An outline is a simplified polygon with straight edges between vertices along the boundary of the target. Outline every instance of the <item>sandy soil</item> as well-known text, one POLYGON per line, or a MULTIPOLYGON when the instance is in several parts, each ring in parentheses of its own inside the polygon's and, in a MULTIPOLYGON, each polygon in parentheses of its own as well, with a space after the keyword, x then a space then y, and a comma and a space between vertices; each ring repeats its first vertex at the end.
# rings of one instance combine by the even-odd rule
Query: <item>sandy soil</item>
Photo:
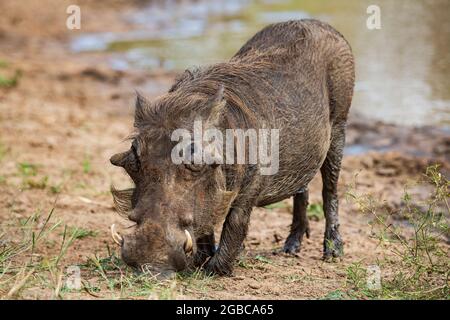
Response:
MULTIPOLYGON (((35 1, 6 2, 0 5, 0 21, 0 59, 8 62, 8 66, 0 69, 2 75, 12 74, 19 69, 22 75, 16 87, 0 89, 0 141, 2 149, 0 160, 0 233, 4 242, 17 240, 17 220, 27 217, 37 211, 48 212, 55 206, 53 219, 60 219, 65 224, 95 231, 96 235, 77 240, 65 256, 63 265, 82 264, 94 253, 105 255, 107 245, 113 246, 107 229, 113 222, 124 228, 130 224, 115 213, 109 191, 112 182, 119 186, 126 186, 130 183, 123 173, 109 164, 109 156, 128 147, 124 140, 132 130, 132 112, 136 89, 151 98, 167 89, 175 75, 164 70, 115 72, 103 64, 104 54, 74 55, 67 50, 67 40, 70 34, 64 27, 65 15, 50 13, 46 4, 65 11, 65 4, 73 1, 57 1, 45 0, 36 8, 28 6, 35 1), (24 175, 20 168, 27 164, 36 164, 35 175, 24 175)), ((245 251, 233 277, 214 279, 199 287, 178 283, 175 298, 257 299, 266 298, 285 299, 320 298, 346 286, 346 268, 353 263, 374 264, 382 254, 376 239, 372 238, 368 219, 358 212, 355 205, 344 199, 348 184, 354 183, 359 192, 369 192, 379 199, 384 199, 393 208, 400 206, 404 184, 420 177, 428 164, 441 163, 448 175, 450 163, 450 139, 448 134, 433 128, 403 128, 366 121, 352 114, 348 132, 349 151, 362 145, 375 151, 345 156, 340 183, 341 205, 340 209, 341 229, 345 245, 345 256, 341 261, 326 263, 321 261, 324 221, 311 220, 311 238, 304 241, 302 251, 297 258, 277 253, 287 235, 291 219, 290 200, 276 208, 254 210, 245 251)), ((82 31, 119 30, 128 26, 118 13, 136 8, 118 0, 98 11, 96 1, 80 1, 88 10, 85 17, 102 16, 95 19, 88 19, 82 31)), ((21 295, 26 298, 51 298, 51 291, 44 288, 27 288, 21 295)), ((316 177, 311 186, 311 203, 320 203, 321 183, 316 177)), ((48 241, 40 256, 55 254, 59 249, 56 235, 53 243, 48 241)), ((84 292, 68 293, 67 298, 93 298, 84 292)), ((114 289, 96 293, 101 298, 114 297, 114 289)), ((419 197, 426 195, 427 185, 414 189, 419 197)))

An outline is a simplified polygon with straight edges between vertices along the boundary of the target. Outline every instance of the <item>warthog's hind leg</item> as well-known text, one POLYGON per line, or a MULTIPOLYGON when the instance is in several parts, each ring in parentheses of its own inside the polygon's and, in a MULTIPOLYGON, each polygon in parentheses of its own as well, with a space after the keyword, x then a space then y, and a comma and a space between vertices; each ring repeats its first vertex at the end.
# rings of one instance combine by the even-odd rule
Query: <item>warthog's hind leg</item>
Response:
POLYGON ((291 226, 290 233, 284 245, 283 251, 286 253, 292 254, 294 255, 300 251, 301 247, 302 240, 305 233, 308 239, 309 238, 310 232, 308 219, 307 214, 308 201, 309 193, 307 188, 302 188, 294 195, 293 202, 293 220, 291 226))
POLYGON ((324 259, 328 260, 333 257, 337 257, 343 255, 343 242, 339 232, 338 205, 337 185, 341 166, 341 163, 345 141, 345 124, 340 125, 335 125, 332 130, 331 144, 326 159, 322 165, 321 170, 323 185, 322 193, 324 210, 326 223, 323 248, 324 252, 324 259))

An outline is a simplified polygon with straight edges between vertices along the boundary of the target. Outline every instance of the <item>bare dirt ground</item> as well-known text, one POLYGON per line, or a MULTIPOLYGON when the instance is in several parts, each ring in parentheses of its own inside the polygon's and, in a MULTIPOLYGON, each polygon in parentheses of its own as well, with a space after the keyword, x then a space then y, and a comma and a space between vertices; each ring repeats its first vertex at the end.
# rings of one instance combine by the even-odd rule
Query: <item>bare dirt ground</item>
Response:
MULTIPOLYGON (((113 222, 123 229, 131 224, 115 213, 109 191, 110 185, 127 186, 130 182, 121 171, 109 165, 109 156, 129 146, 124 139, 131 133, 135 88, 152 99, 150 92, 165 92, 176 75, 165 71, 113 71, 103 64, 104 56, 100 54, 76 55, 67 50, 68 31, 64 27, 66 1, 49 1, 40 1, 36 8, 26 5, 38 2, 9 2, 0 4, 0 60, 7 62, 0 70, 2 76, 11 76, 19 69, 21 74, 16 86, 0 88, 0 246, 21 241, 21 225, 17 223, 39 211, 43 216, 36 222, 41 225, 47 214, 54 208, 52 220, 62 222, 31 256, 16 257, 13 264, 24 264, 28 258, 41 263, 60 253, 64 225, 86 231, 86 236, 77 238, 64 254, 57 270, 62 270, 71 265, 82 265, 81 273, 86 289, 80 291, 65 289, 59 296, 65 298, 115 298, 274 299, 316 299, 348 290, 348 268, 358 262, 365 266, 377 263, 385 254, 368 223, 370 218, 361 214, 355 204, 346 200, 345 194, 351 184, 360 192, 369 192, 392 208, 401 206, 404 185, 420 178, 428 165, 440 162, 446 175, 450 165, 450 136, 432 128, 403 128, 365 121, 352 116, 348 133, 348 146, 364 145, 375 152, 345 156, 340 182, 341 205, 340 210, 341 230, 345 245, 345 255, 342 260, 329 263, 321 261, 324 226, 323 217, 311 218, 311 238, 304 241, 301 253, 296 258, 278 253, 287 235, 291 219, 291 201, 286 201, 270 208, 254 210, 245 251, 236 266, 234 277, 214 278, 190 277, 177 280, 164 290, 139 289, 124 291, 121 285, 102 280, 103 274, 88 266, 93 256, 108 258, 113 246, 108 229, 113 222), (58 8, 57 13, 49 13, 48 7, 58 8), (385 152, 384 147, 395 151, 385 152)), ((92 1, 80 1, 87 9, 82 32, 127 28, 126 22, 120 20, 119 12, 136 9, 120 0, 104 7, 92 1)), ((31 299, 53 298, 58 281, 38 281, 41 276, 36 270, 15 297, 31 299)), ((310 188, 311 204, 321 203, 321 177, 315 178, 310 188)), ((18 281, 19 277, 10 281, 0 278, 0 296, 4 297, 18 281)), ((421 184, 412 191, 420 198, 427 194, 430 186, 421 184)), ((122 279, 121 270, 118 276, 115 272, 107 274, 122 279)))

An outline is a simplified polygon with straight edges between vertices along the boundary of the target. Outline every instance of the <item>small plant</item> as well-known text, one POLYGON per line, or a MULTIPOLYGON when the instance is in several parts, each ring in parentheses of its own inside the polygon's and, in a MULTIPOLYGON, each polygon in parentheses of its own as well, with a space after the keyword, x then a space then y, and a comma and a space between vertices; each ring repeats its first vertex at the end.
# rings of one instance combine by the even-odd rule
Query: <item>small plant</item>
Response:
POLYGON ((245 269, 251 269, 252 267, 251 263, 250 265, 247 258, 243 256, 240 256, 238 262, 238 266, 245 269))
POLYGON ((12 77, 5 77, 1 75, 0 76, 0 87, 7 88, 11 88, 16 86, 21 76, 21 72, 18 70, 16 70, 16 71, 12 77))
POLYGON ((319 221, 324 219, 324 212, 323 207, 321 203, 313 203, 308 206, 307 213, 308 218, 315 221, 319 221))
POLYGON ((82 162, 83 172, 83 173, 87 174, 91 172, 91 162, 89 157, 87 156, 86 155, 82 162))
POLYGON ((337 290, 330 292, 321 299, 323 300, 347 300, 350 298, 347 293, 341 290, 337 290))
MULTIPOLYGON (((214 275, 208 274, 199 268, 191 272, 185 272, 177 273, 177 279, 185 288, 189 288, 190 291, 194 289, 201 292, 206 293, 208 286, 215 277, 214 275)), ((174 291, 172 287, 172 292, 174 291)))
POLYGON ((24 179, 24 187, 30 189, 44 189, 47 187, 48 181, 48 176, 44 176, 43 178, 37 179, 30 178, 24 179))
POLYGON ((15 228, 14 234, 9 235, 5 232, 0 232, 0 267, 0 297, 15 298, 20 296, 22 292, 28 287, 37 287, 52 288, 52 298, 59 298, 65 289, 62 285, 62 262, 72 244, 79 238, 80 233, 78 229, 71 229, 65 225, 60 244, 56 241, 50 239, 56 236, 55 231, 62 226, 61 220, 53 221, 54 207, 47 216, 43 216, 40 212, 37 212, 27 218, 19 220, 18 224, 15 228), (54 243, 59 248, 55 255, 42 254, 46 251, 47 246, 54 243), (3 237, 7 237, 8 241, 2 241, 3 237))
POLYGON ((282 201, 275 203, 265 206, 264 208, 271 210, 274 209, 281 209, 288 208, 289 206, 286 202, 282 201))
POLYGON ((8 62, 4 61, 5 60, 0 60, 0 68, 7 68, 9 66, 8 62))
MULTIPOLYGON (((15 70, 13 75, 9 77, 0 74, 0 88, 8 88, 15 87, 18 83, 19 80, 23 73, 19 70, 15 70)), ((9 68, 9 64, 6 61, 0 60, 0 69, 5 69, 9 68)))
POLYGON ((50 190, 52 194, 57 194, 61 193, 62 189, 62 184, 56 184, 58 185, 54 185, 50 186, 50 190))
POLYGON ((271 264, 272 262, 272 261, 264 256, 260 255, 256 255, 255 257, 255 261, 256 260, 263 263, 267 264, 271 264))
POLYGON ((352 289, 358 289, 365 288, 366 280, 367 276, 366 269, 362 266, 361 262, 357 262, 359 263, 354 263, 348 266, 346 270, 348 283, 354 288, 352 289))
MULTIPOLYGON (((388 298, 429 299, 448 299, 450 293, 449 288, 450 260, 448 259, 449 249, 444 240, 449 235, 449 226, 450 208, 448 202, 450 181, 440 173, 438 166, 432 166, 426 169, 423 182, 433 186, 434 190, 425 201, 415 201, 406 188, 402 200, 402 208, 396 211, 386 210, 385 206, 370 195, 361 195, 356 193, 352 186, 346 196, 357 204, 361 212, 372 217, 372 223, 373 233, 379 241, 381 246, 386 247, 392 255, 380 262, 389 275, 383 278, 382 292, 376 294, 372 292, 375 296, 388 298), (405 218, 407 227, 399 227, 395 222, 398 216, 405 218)), ((365 289, 361 282, 364 277, 360 268, 353 267, 348 270, 347 278, 356 290, 364 291, 365 289)))
POLYGON ((296 274, 291 274, 293 275, 289 275, 284 278, 284 281, 289 284, 303 281, 304 279, 305 278, 301 276, 296 274))
POLYGON ((107 255, 103 257, 95 254, 89 257, 87 261, 82 267, 87 273, 94 273, 100 277, 95 287, 95 293, 92 289, 92 284, 88 283, 84 283, 84 290, 95 297, 101 297, 107 294, 112 294, 113 298, 126 298, 143 297, 153 299, 172 299, 176 297, 176 286, 179 281, 190 283, 196 282, 198 284, 208 277, 200 272, 195 272, 191 274, 180 273, 175 280, 158 280, 156 276, 147 272, 137 273, 125 265, 109 247, 107 247, 107 255))
POLYGON ((81 228, 75 227, 68 227, 67 230, 68 233, 73 235, 74 239, 83 239, 89 237, 93 237, 97 236, 98 232, 81 228))
POLYGON ((32 176, 36 176, 38 171, 38 166, 35 164, 30 163, 26 162, 21 162, 23 163, 18 163, 18 169, 21 175, 25 176, 26 177, 32 176))

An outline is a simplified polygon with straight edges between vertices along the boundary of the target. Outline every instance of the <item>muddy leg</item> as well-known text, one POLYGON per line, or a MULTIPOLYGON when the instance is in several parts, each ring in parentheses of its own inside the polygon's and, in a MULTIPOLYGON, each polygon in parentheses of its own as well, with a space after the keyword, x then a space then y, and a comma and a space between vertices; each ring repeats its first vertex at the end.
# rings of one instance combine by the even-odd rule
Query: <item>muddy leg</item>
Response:
POLYGON ((194 258, 194 265, 198 267, 200 267, 204 264, 207 259, 208 258, 213 256, 215 252, 215 241, 214 232, 212 233, 198 238, 196 242, 197 244, 197 252, 194 258))
POLYGON ((233 264, 242 248, 243 242, 247 234, 249 221, 250 219, 251 208, 245 210, 238 208, 232 208, 228 214, 224 223, 220 241, 217 251, 214 255, 208 262, 205 268, 207 273, 213 273, 221 275, 231 275, 233 268, 233 264))
POLYGON ((326 159, 321 168, 323 187, 322 193, 326 224, 323 248, 324 252, 324 259, 328 260, 329 258, 341 256, 343 253, 343 243, 339 231, 338 208, 338 203, 337 186, 345 141, 345 125, 333 127, 331 144, 326 159))
POLYGON ((307 216, 308 198, 309 194, 307 188, 299 190, 294 196, 293 203, 293 220, 291 226, 290 233, 284 245, 283 252, 291 254, 295 254, 300 251, 301 247, 302 240, 305 233, 308 239, 309 237, 309 224, 307 216))

